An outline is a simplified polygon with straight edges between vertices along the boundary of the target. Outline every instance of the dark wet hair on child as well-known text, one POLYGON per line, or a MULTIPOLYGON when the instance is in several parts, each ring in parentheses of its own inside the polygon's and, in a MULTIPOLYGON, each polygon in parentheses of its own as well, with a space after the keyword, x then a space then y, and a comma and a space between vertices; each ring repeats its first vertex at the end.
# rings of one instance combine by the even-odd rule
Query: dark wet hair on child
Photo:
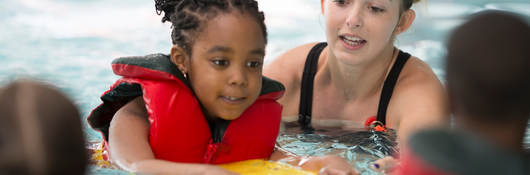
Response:
POLYGON ((53 87, 31 81, 25 80, 23 81, 17 81, 8 85, 4 88, 0 88, 0 174, 15 174, 19 175, 32 174, 52 175, 57 174, 85 174, 88 158, 81 123, 80 115, 77 109, 70 100, 53 87))
POLYGON ((164 17, 162 18, 162 22, 169 21, 172 23, 172 32, 171 36, 173 44, 177 45, 185 50, 188 55, 191 55, 191 47, 193 46, 196 36, 202 29, 207 20, 212 19, 220 13, 228 13, 234 10, 239 10, 239 12, 251 15, 261 27, 263 36, 267 43, 267 33, 264 21, 264 14, 259 10, 257 1, 253 0, 155 0, 155 4, 157 15, 164 11, 164 17))
POLYGON ((485 11, 472 16, 470 20, 455 30, 448 43, 447 68, 447 85, 454 111, 472 117, 481 117, 480 121, 486 118, 490 121, 509 120, 517 120, 530 115, 530 27, 522 18, 509 12, 493 11, 485 11))

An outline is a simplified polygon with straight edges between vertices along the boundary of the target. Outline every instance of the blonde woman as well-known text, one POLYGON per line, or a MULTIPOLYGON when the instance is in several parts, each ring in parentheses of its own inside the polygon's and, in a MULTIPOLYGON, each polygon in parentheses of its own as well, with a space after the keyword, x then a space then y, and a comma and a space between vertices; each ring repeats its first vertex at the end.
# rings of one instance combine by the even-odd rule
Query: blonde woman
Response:
POLYGON ((264 75, 281 82, 286 88, 286 92, 279 102, 283 105, 283 119, 289 121, 298 121, 304 128, 321 127, 332 127, 351 128, 360 127, 368 120, 376 120, 375 124, 379 124, 385 127, 397 130, 398 143, 402 143, 414 131, 420 128, 445 123, 447 114, 446 105, 446 95, 441 84, 429 66, 421 60, 398 49, 393 45, 395 37, 409 28, 415 19, 415 13, 410 7, 419 0, 321 0, 321 11, 325 19, 326 43, 310 43, 291 49, 266 66, 264 70, 264 75))

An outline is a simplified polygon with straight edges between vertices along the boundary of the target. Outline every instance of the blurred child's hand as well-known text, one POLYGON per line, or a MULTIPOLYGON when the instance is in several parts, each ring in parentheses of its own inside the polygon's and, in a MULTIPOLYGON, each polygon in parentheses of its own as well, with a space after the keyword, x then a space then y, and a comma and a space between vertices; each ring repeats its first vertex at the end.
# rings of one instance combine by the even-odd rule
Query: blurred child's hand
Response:
POLYGON ((224 169, 217 166, 209 165, 208 164, 204 171, 203 175, 238 175, 240 174, 224 169))
POLYGON ((348 161, 341 157, 337 156, 325 156, 321 157, 312 157, 300 160, 299 166, 306 170, 315 172, 319 172, 319 174, 324 175, 351 175, 358 174, 349 163, 348 161))

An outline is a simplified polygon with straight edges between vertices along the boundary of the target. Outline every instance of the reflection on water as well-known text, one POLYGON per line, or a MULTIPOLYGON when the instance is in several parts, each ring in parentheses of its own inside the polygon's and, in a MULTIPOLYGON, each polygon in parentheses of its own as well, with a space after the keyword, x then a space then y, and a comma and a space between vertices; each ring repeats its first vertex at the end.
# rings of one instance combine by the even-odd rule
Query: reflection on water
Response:
POLYGON ((277 141, 280 146, 286 150, 298 155, 309 156, 336 155, 346 158, 361 174, 377 174, 376 172, 371 170, 369 167, 375 160, 398 153, 396 138, 396 132, 390 129, 386 131, 381 132, 363 128, 348 130, 326 129, 316 129, 314 132, 306 133, 300 130, 298 126, 292 125, 286 128, 278 137, 277 141))

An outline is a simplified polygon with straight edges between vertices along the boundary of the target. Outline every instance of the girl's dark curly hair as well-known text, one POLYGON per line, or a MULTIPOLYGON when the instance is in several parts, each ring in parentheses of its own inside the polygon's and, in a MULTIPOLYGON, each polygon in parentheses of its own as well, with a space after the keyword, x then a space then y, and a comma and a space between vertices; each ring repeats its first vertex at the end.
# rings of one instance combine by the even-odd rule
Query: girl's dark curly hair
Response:
POLYGON ((204 23, 209 19, 213 18, 220 13, 227 13, 233 10, 238 10, 242 13, 250 15, 255 19, 262 29, 262 33, 267 43, 267 33, 264 21, 264 14, 259 10, 257 1, 253 0, 155 0, 156 13, 159 15, 163 12, 165 12, 161 22, 170 21, 172 24, 172 35, 171 33, 172 43, 184 49, 187 54, 191 56, 191 48, 193 45, 197 34, 201 32, 204 23))

